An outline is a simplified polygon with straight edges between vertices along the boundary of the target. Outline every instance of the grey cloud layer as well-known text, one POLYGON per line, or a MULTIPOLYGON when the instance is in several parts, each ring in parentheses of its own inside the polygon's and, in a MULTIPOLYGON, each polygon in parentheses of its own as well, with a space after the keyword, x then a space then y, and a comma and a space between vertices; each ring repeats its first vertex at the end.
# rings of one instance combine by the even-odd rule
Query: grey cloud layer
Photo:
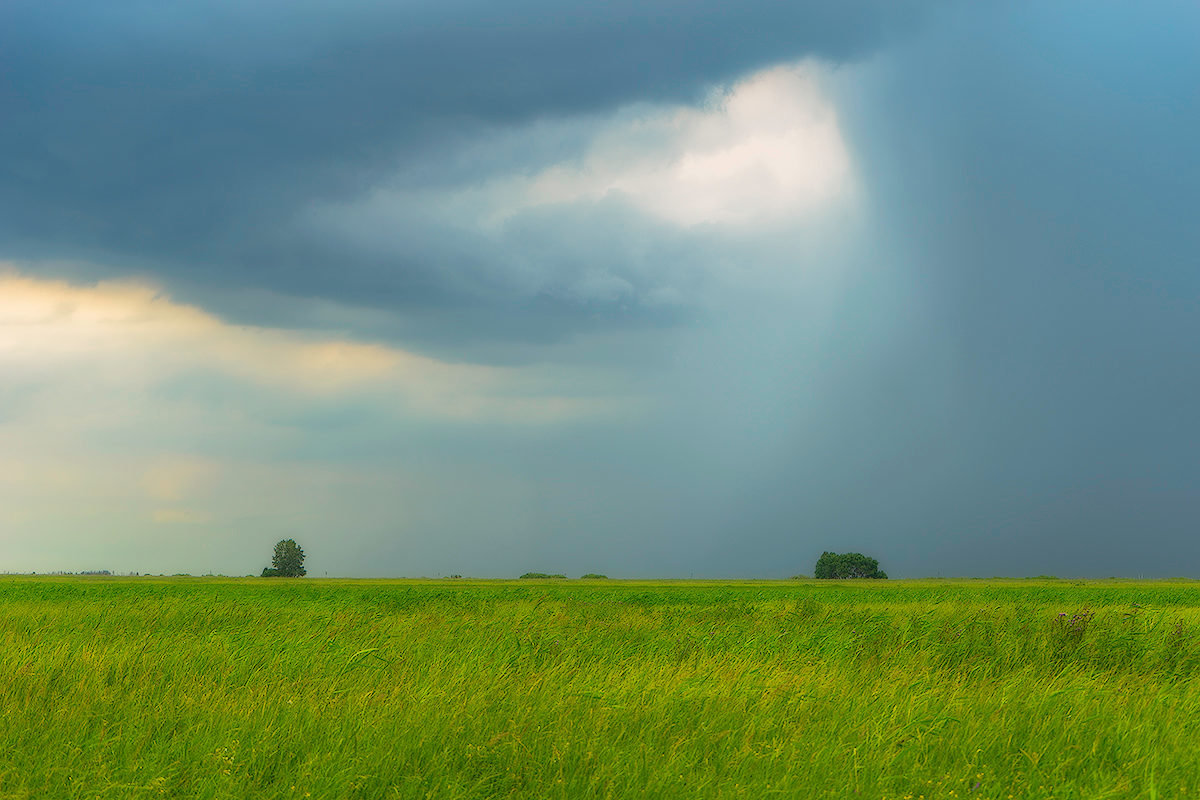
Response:
MULTIPOLYGON (((533 1, 518 3, 343 3, 335 13, 322 4, 202 2, 181 7, 142 3, 9 2, 0 11, 0 254, 10 258, 84 261, 159 275, 203 295, 206 287, 245 287, 396 309, 437 305, 470 310, 490 335, 504 335, 516 316, 545 315, 549 337, 572 325, 574 302, 551 293, 534 300, 515 293, 486 248, 443 241, 433 253, 420 234, 411 252, 380 253, 298 228, 297 220, 312 202, 353 198, 397 170, 415 182, 445 183, 462 176, 463 146, 528 120, 598 112, 641 101, 671 102, 696 99, 708 87, 780 60, 814 55, 840 60, 862 53, 920 17, 923 3, 671 3, 562 4, 533 1)), ((504 170, 545 159, 557 145, 569 151, 579 142, 538 140, 534 154, 510 147, 504 170)), ((466 169, 478 181, 480 163, 466 169)))

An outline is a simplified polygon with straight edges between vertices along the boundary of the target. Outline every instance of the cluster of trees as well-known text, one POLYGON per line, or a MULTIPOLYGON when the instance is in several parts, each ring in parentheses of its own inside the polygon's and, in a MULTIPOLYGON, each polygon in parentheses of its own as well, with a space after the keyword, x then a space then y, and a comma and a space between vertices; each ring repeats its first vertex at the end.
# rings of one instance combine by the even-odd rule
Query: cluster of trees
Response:
POLYGON ((825 551, 817 561, 814 571, 814 577, 820 579, 850 579, 854 578, 887 579, 886 573, 879 569, 878 561, 859 553, 847 553, 841 554, 825 551))

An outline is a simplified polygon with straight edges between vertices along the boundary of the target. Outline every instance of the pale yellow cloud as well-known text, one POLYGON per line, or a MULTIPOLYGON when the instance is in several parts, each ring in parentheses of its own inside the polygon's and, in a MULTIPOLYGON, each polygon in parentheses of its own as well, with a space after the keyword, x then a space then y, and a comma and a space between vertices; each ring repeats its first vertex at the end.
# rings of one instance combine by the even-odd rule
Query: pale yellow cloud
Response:
POLYGON ((175 502, 195 495, 208 489, 216 479, 219 471, 219 465, 214 461, 183 457, 159 459, 144 471, 142 485, 147 494, 154 499, 167 502, 175 502))
POLYGON ((132 410, 127 404, 145 401, 130 394, 177 375, 198 371, 214 372, 252 384, 282 388, 318 398, 363 393, 387 399, 387 407, 398 414, 468 421, 496 420, 529 424, 552 423, 606 412, 626 403, 611 398, 576 396, 570 375, 557 378, 552 369, 541 367, 504 367, 444 362, 387 345, 365 343, 308 332, 230 324, 196 307, 176 303, 161 290, 135 282, 105 282, 88 286, 33 278, 11 269, 0 272, 0 367, 11 380, 35 377, 66 380, 87 387, 88 398, 72 398, 67 404, 96 421, 132 410))
POLYGON ((625 415, 640 405, 610 391, 621 384, 592 369, 541 365, 510 367, 448 363, 393 347, 307 332, 234 325, 139 282, 104 282, 92 286, 37 278, 0 267, 0 569, 95 569, 257 573, 269 560, 272 542, 291 535, 304 541, 316 563, 334 561, 348 549, 394 548, 401 537, 416 546, 452 512, 467 530, 491 530, 497 517, 512 537, 535 528, 537 493, 528 481, 492 464, 488 453, 480 465, 440 453, 435 437, 445 435, 460 443, 482 426, 543 427, 625 415), (365 423, 348 418, 352 409, 363 409, 365 423), (335 532, 338 544, 318 545, 335 532))

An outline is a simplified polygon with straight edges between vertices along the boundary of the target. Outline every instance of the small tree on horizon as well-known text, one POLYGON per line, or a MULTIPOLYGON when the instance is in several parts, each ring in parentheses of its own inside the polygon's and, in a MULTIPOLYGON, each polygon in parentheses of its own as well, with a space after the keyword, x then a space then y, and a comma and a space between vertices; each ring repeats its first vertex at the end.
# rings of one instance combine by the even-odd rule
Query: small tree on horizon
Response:
POLYGON ((851 553, 839 554, 825 551, 818 560, 814 569, 814 577, 818 579, 853 579, 858 578, 881 579, 887 579, 886 573, 879 569, 877 560, 866 556, 860 553, 851 553))
POLYGON ((272 561, 272 566, 263 570, 262 577, 302 577, 307 574, 303 564, 305 557, 303 549, 292 539, 286 539, 278 542, 275 546, 272 561))

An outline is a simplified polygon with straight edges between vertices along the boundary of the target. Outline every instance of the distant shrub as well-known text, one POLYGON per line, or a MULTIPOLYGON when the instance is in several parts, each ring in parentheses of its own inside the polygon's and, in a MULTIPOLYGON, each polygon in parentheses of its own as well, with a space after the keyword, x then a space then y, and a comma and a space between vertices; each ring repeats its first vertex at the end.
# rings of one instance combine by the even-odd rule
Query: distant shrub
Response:
POLYGON ((819 579, 849 579, 856 578, 887 579, 886 573, 879 569, 877 560, 866 556, 860 553, 849 553, 839 554, 825 551, 816 564, 814 570, 814 576, 819 579))
POLYGON ((454 579, 461 579, 463 575, 459 574, 452 574, 447 576, 447 578, 454 579))
POLYGON ((790 580, 805 580, 810 579, 811 576, 803 574, 799 574, 791 576, 790 580))
POLYGON ((275 545, 271 567, 263 569, 262 577, 303 577, 307 574, 303 565, 305 554, 302 548, 292 539, 287 539, 279 542, 275 545))
POLYGON ((536 572, 528 572, 520 576, 521 579, 566 579, 566 576, 562 574, 551 574, 536 572))
POLYGON ((588 580, 599 580, 606 579, 609 577, 603 574, 593 573, 587 573, 583 575, 582 574, 581 579, 588 580))

